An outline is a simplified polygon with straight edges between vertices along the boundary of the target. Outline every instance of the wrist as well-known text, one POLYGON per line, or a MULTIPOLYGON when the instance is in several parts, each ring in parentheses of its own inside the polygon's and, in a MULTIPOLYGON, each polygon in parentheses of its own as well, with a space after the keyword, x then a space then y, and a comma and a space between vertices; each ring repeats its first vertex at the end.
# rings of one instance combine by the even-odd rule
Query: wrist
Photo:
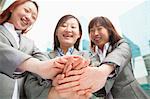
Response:
POLYGON ((24 70, 27 71, 38 74, 39 72, 39 67, 40 61, 39 60, 34 58, 31 58, 25 61, 25 62, 21 64, 21 68, 22 66, 24 70))
POLYGON ((112 72, 115 68, 113 65, 109 64, 102 64, 99 68, 104 74, 104 75, 108 77, 112 72))

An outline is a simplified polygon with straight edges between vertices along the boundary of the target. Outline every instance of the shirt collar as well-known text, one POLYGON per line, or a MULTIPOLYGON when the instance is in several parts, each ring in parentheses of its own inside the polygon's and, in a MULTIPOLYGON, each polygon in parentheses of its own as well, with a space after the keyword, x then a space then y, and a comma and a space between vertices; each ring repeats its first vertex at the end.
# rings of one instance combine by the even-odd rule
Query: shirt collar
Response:
POLYGON ((105 44, 103 48, 103 52, 102 50, 97 47, 99 46, 96 46, 96 50, 100 58, 101 63, 102 62, 106 56, 108 50, 110 45, 109 41, 108 43, 105 44))
POLYGON ((107 51, 110 45, 110 43, 108 42, 104 45, 103 50, 103 51, 102 50, 97 47, 99 46, 96 46, 96 50, 97 52, 104 52, 106 49, 107 51))
POLYGON ((5 22, 4 25, 8 30, 8 31, 12 33, 12 31, 14 31, 18 33, 21 33, 23 31, 19 30, 15 30, 15 28, 13 24, 8 22, 5 22))
POLYGON ((66 54, 64 54, 63 50, 61 48, 57 48, 57 55, 59 56, 68 55, 72 55, 73 51, 74 51, 74 47, 70 47, 69 49, 68 47, 68 50, 66 54))

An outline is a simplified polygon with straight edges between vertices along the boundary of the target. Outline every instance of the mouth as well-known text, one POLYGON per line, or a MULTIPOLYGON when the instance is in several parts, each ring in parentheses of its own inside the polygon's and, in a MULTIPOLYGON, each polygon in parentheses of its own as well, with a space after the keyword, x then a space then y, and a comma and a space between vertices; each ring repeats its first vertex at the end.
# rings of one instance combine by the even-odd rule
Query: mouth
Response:
POLYGON ((101 37, 95 37, 94 40, 97 41, 101 40, 103 38, 101 37))
POLYGON ((63 34, 63 37, 68 38, 73 37, 73 35, 63 34))
POLYGON ((26 18, 24 17, 22 17, 21 20, 24 25, 28 25, 29 24, 26 18))

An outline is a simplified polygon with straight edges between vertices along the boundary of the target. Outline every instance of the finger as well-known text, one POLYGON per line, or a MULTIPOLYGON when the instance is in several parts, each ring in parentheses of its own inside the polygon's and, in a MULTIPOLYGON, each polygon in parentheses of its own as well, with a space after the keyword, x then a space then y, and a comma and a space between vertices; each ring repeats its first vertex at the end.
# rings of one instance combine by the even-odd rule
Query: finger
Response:
POLYGON ((80 76, 69 76, 71 77, 67 77, 63 79, 58 81, 59 84, 63 84, 64 83, 76 81, 80 79, 80 76))
POLYGON ((68 61, 65 65, 63 72, 64 73, 66 73, 66 71, 69 71, 67 70, 72 69, 73 58, 71 56, 68 60, 68 61))
POLYGON ((56 58, 53 60, 59 63, 64 64, 69 61, 67 60, 69 59, 67 59, 63 57, 57 57, 59 58, 56 58))
POLYGON ((72 91, 77 91, 81 90, 81 86, 77 85, 79 86, 74 86, 72 89, 72 91))
POLYGON ((84 95, 86 92, 84 90, 80 90, 76 92, 78 93, 76 94, 80 95, 84 95))
POLYGON ((75 82, 70 82, 66 83, 56 86, 57 91, 58 90, 62 90, 71 88, 79 85, 79 82, 77 81, 73 81, 75 82))
POLYGON ((78 58, 74 58, 73 63, 73 68, 74 68, 80 64, 83 60, 84 59, 80 57, 78 58))
POLYGON ((56 89, 58 93, 61 93, 72 92, 72 89, 71 88, 67 88, 67 89, 58 90, 56 89))
POLYGON ((52 83, 54 87, 55 86, 58 85, 58 79, 62 78, 61 77, 61 74, 58 75, 54 78, 52 83))
POLYGON ((66 74, 61 74, 61 76, 59 80, 62 79, 64 79, 65 75, 66 74))
POLYGON ((89 88, 87 89, 78 90, 77 93, 79 95, 86 95, 87 97, 91 97, 92 95, 91 89, 89 88))
POLYGON ((86 92, 85 95, 90 98, 91 96, 92 98, 92 93, 90 92, 86 92))
POLYGON ((85 69, 84 67, 83 69, 77 70, 72 70, 66 73, 66 76, 74 76, 72 75, 76 76, 74 75, 80 75, 84 73, 85 69))
POLYGON ((88 66, 89 66, 90 62, 89 60, 84 60, 79 64, 77 64, 79 65, 75 67, 75 69, 79 69, 84 68, 88 66))
POLYGON ((55 61, 54 62, 54 67, 61 69, 62 69, 66 66, 55 61))
POLYGON ((65 73, 69 73, 67 72, 71 71, 72 67, 72 65, 69 65, 65 72, 65 73))

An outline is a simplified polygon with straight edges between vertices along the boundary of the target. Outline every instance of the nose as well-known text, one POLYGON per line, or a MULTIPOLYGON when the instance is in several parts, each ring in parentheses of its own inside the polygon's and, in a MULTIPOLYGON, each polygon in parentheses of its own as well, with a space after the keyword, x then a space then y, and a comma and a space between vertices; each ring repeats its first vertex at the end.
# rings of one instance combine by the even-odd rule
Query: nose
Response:
POLYGON ((29 14, 25 16, 27 22, 31 24, 32 22, 32 16, 33 15, 29 14))
POLYGON ((96 29, 94 32, 94 35, 98 35, 99 33, 96 29))
POLYGON ((66 29, 67 32, 71 32, 72 30, 70 26, 67 26, 66 29))

